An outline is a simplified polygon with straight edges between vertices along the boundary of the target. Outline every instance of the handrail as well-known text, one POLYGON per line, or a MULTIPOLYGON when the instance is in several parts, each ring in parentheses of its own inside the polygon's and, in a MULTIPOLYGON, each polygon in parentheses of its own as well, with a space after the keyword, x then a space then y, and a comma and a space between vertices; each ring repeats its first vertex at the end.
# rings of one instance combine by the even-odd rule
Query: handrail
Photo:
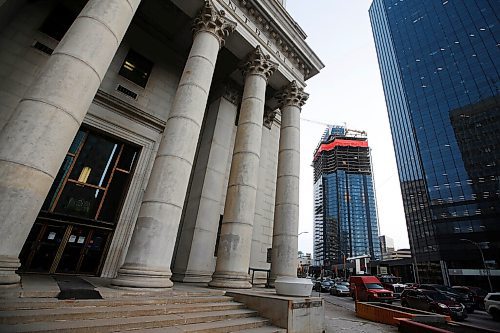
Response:
POLYGON ((252 268, 250 267, 248 271, 248 273, 249 275, 251 271, 252 272, 251 277, 251 281, 252 287, 254 284, 254 278, 255 272, 266 272, 267 274, 267 276, 265 286, 267 288, 269 287, 270 271, 271 271, 270 269, 252 268))

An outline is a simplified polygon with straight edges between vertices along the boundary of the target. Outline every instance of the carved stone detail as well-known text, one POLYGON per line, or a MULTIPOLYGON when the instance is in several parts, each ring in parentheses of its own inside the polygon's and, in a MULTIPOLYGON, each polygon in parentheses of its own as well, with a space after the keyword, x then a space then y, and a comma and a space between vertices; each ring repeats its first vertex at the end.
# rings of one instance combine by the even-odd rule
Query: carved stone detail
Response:
MULTIPOLYGON (((276 24, 263 16, 260 11, 255 8, 255 1, 241 0, 229 0, 229 7, 237 5, 240 10, 251 19, 251 21, 259 28, 258 34, 265 34, 267 38, 270 38, 280 50, 283 55, 296 64, 298 69, 307 77, 310 75, 311 69, 306 60, 302 54, 297 54, 295 46, 290 43, 285 41, 286 37, 279 32, 279 29, 276 24)), ((301 38, 305 39, 308 36, 297 26, 298 30, 297 32, 301 38)))
POLYGON ((274 110, 268 107, 265 107, 264 113, 263 124, 266 128, 271 129, 273 123, 278 112, 278 109, 274 109, 274 110))
POLYGON ((241 105, 242 93, 242 88, 232 80, 229 79, 218 84, 217 84, 213 91, 211 89, 209 96, 209 104, 222 97, 233 104, 237 106, 241 105))
POLYGON ((296 106, 300 108, 304 105, 308 98, 309 94, 304 92, 303 88, 298 87, 297 82, 294 80, 288 85, 281 90, 281 91, 277 93, 275 97, 278 101, 280 110, 287 106, 296 106))
POLYGON ((233 104, 237 106, 241 103, 242 94, 241 90, 238 86, 231 82, 227 82, 229 83, 224 84, 222 96, 226 99, 233 104))
POLYGON ((274 72, 277 68, 278 64, 270 60, 270 56, 263 53, 261 48, 258 45, 247 57, 247 59, 242 63, 241 67, 244 78, 245 77, 250 74, 256 74, 261 75, 267 80, 274 72))
POLYGON ((205 0, 203 6, 198 15, 194 20, 192 29, 194 34, 198 33, 200 31, 206 31, 211 33, 217 37, 221 48, 224 44, 225 40, 231 32, 233 32, 237 24, 225 18, 225 12, 222 10, 217 10, 213 4, 211 0, 205 0))

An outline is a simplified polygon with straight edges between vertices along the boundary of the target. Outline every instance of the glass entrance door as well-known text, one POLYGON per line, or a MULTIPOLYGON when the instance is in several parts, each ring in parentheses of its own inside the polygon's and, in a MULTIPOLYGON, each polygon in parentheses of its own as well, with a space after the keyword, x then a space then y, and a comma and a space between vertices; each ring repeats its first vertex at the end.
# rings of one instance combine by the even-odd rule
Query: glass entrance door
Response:
POLYGON ((52 266, 57 253, 65 236, 66 228, 64 225, 46 224, 35 223, 26 242, 20 257, 25 259, 23 262, 23 266, 34 272, 50 272, 52 266))
POLYGON ((139 148, 83 127, 77 134, 58 173, 20 255, 21 265, 20 271, 71 274, 99 274, 107 249, 120 214, 122 203, 127 191, 139 153, 139 148))
POLYGON ((62 244, 62 253, 55 269, 55 273, 78 274, 82 273, 95 275, 100 264, 102 257, 107 245, 110 232, 105 230, 100 230, 86 227, 76 226, 68 226, 69 229, 68 236, 65 240, 65 244, 62 244))
POLYGON ((31 244, 21 256, 26 258, 23 262, 22 270, 32 272, 74 274, 85 274, 96 275, 109 241, 111 233, 109 230, 101 230, 94 228, 37 221, 32 229, 26 244, 31 244))

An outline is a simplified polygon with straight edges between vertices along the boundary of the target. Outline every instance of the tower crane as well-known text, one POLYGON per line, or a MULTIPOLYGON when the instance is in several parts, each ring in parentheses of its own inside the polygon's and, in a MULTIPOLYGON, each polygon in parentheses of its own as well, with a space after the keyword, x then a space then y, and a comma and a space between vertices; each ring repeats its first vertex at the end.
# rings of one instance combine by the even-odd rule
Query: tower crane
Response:
MULTIPOLYGON (((361 136, 366 136, 368 132, 364 131, 363 131, 352 129, 347 128, 346 122, 343 122, 343 124, 346 129, 346 134, 351 133, 355 133, 361 136)), ((301 117, 301 120, 315 124, 327 126, 331 126, 333 124, 310 119, 305 118, 301 117)))

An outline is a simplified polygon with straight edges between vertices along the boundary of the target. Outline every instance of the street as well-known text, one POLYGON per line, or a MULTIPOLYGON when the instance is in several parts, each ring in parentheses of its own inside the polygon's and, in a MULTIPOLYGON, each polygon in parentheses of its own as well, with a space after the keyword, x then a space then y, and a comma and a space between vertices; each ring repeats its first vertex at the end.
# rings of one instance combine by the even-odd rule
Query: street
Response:
MULTIPOLYGON (((339 297, 330 295, 326 293, 321 293, 321 295, 325 300, 325 317, 327 324, 327 332, 331 332, 328 329, 328 322, 332 319, 328 317, 335 317, 336 312, 339 311, 343 314, 349 316, 354 316, 355 307, 352 298, 348 297, 339 297)), ((463 322, 466 324, 473 325, 478 327, 492 330, 500 332, 500 322, 495 322, 487 312, 477 310, 472 314, 468 314, 468 318, 463 322)), ((391 327, 391 326, 384 325, 379 327, 380 332, 380 327, 384 328, 383 332, 397 332, 397 329, 391 327)), ((368 332, 366 324, 365 325, 361 331, 368 332)), ((318 292, 314 291, 312 296, 317 296, 318 292)), ((392 303, 395 304, 400 305, 399 301, 392 303)), ((375 325, 380 325, 382 324, 372 323, 375 325)), ((352 331, 357 331, 353 329, 352 331)))

